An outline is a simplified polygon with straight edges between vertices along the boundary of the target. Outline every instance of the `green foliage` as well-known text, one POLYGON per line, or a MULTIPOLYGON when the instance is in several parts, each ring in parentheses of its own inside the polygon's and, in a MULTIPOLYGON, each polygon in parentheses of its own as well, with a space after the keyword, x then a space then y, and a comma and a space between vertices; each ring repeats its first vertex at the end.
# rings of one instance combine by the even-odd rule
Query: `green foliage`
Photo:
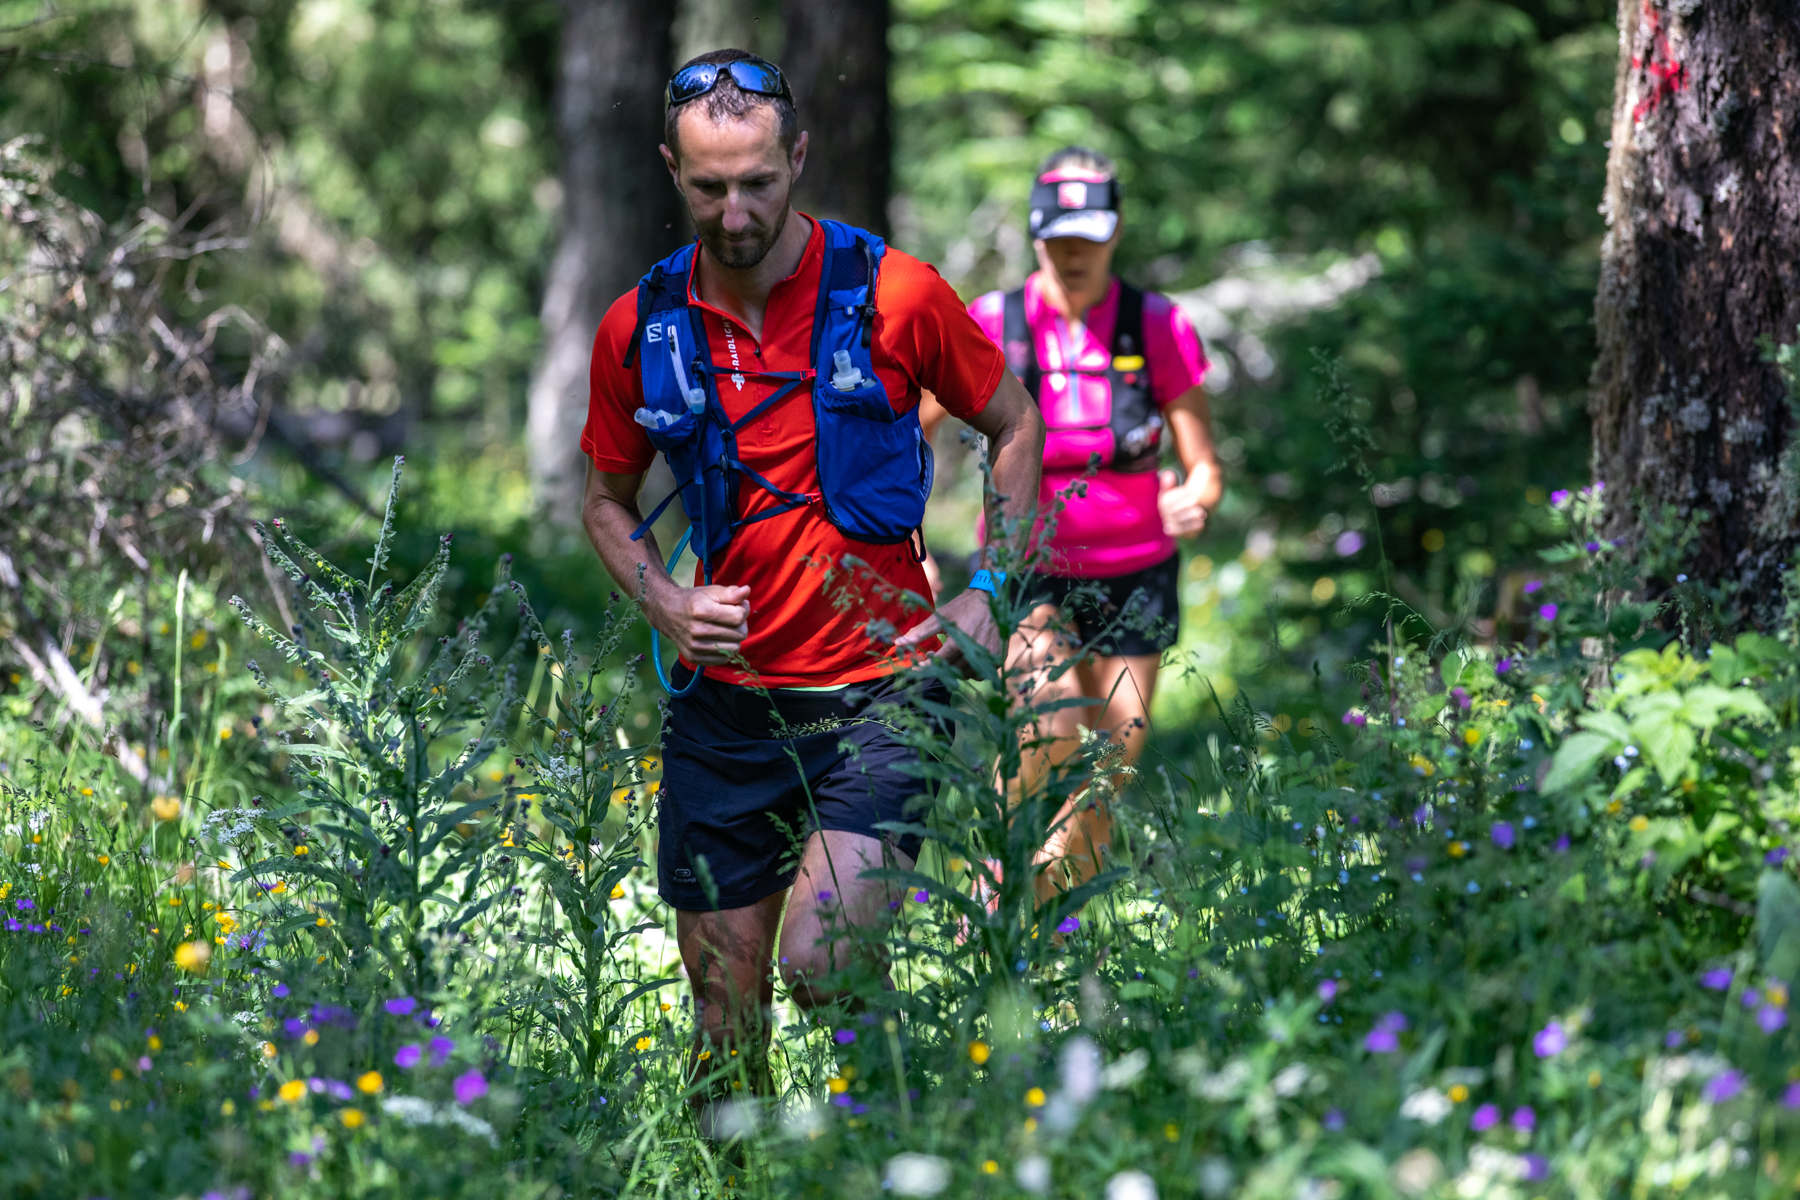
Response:
MULTIPOLYGON (((435 641, 429 612, 442 560, 402 589, 380 578, 393 529, 384 525, 362 580, 290 538, 269 539, 303 617, 292 638, 253 622, 300 669, 265 673, 281 709, 258 753, 286 760, 291 784, 241 805, 146 804, 79 735, 6 725, 0 1015, 9 1046, 0 1118, 17 1148, 0 1166, 9 1195, 137 1194, 605 1196, 660 1190, 770 1194, 1100 1195, 1147 1177, 1162 1195, 1677 1195, 1702 1181, 1726 1195, 1776 1196, 1800 1168, 1800 1088, 1790 1082, 1789 996, 1800 981, 1800 892, 1791 851, 1800 808, 1800 655, 1784 638, 1746 637, 1700 651, 1610 624, 1617 560, 1580 542, 1545 589, 1535 651, 1431 650, 1405 638, 1365 668, 1366 700, 1337 728, 1278 729, 1244 695, 1218 710, 1204 749, 1126 770, 1098 738, 1032 788, 1016 783, 1046 709, 1016 705, 1017 669, 960 638, 969 674, 927 663, 913 705, 883 710, 938 795, 911 819, 934 845, 915 869, 879 871, 896 891, 890 920, 832 931, 838 1004, 802 1013, 778 994, 774 1095, 754 1095, 742 1063, 695 1057, 689 1009, 658 998, 674 982, 641 872, 654 764, 620 727, 636 666, 616 617, 590 659, 545 636, 503 571, 496 597, 519 609, 519 634, 490 661, 483 615, 435 641), (1040 902, 1038 847, 1075 803, 1106 793, 1119 822, 1108 872, 1040 902), (723 1094, 707 1119, 698 1138, 688 1101, 723 1094)), ((1008 629, 1029 611, 1015 586, 991 602, 1008 629)), ((1558 500, 1579 523, 1593 497, 1558 500)), ((832 585, 867 584, 850 561, 832 585)))

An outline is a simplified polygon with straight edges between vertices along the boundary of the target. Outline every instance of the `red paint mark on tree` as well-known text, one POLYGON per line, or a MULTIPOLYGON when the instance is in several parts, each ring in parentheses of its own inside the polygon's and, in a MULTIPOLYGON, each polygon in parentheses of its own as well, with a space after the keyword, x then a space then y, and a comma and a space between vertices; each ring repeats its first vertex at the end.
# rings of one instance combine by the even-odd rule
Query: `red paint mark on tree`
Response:
POLYGON ((1632 110, 1633 123, 1641 121, 1664 101, 1685 88, 1687 80, 1684 65, 1675 59, 1659 13, 1648 0, 1642 0, 1642 16, 1650 34, 1651 52, 1648 60, 1633 56, 1633 68, 1644 71, 1648 77, 1646 89, 1632 110))

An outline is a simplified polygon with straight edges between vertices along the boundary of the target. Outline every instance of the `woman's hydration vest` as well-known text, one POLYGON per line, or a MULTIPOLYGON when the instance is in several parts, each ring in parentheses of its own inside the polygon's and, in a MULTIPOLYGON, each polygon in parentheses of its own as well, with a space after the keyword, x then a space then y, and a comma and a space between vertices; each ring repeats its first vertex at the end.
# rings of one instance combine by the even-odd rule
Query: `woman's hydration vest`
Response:
POLYGON ((1054 372, 1071 376, 1105 377, 1107 389, 1081 387, 1078 379, 1071 379, 1056 402, 1046 405, 1042 393, 1043 372, 1038 355, 1037 336, 1027 322, 1024 288, 1009 292, 1004 296, 1003 343, 1009 364, 1042 411, 1047 429, 1043 465, 1052 468, 1082 469, 1093 463, 1121 472, 1144 472, 1156 468, 1164 423, 1151 394, 1143 331, 1144 293, 1121 280, 1110 359, 1106 369, 1066 367, 1054 372))
POLYGON ((690 521, 691 544, 709 583, 720 555, 741 527, 817 502, 833 525, 852 540, 881 544, 903 543, 920 530, 933 479, 933 459, 916 410, 896 414, 873 369, 871 346, 879 265, 887 248, 879 236, 835 221, 821 220, 825 246, 807 371, 736 371, 745 376, 781 381, 772 393, 735 421, 728 418, 718 396, 717 380, 735 370, 713 366, 702 311, 687 302, 695 247, 691 243, 656 265, 638 284, 638 327, 622 365, 638 359, 645 405, 634 414, 655 448, 663 453, 680 484, 631 535, 639 540, 678 494, 690 521), (803 385, 812 391, 818 492, 797 494, 777 487, 738 458, 738 432, 803 385), (777 503, 749 518, 738 517, 738 493, 745 479, 773 496, 777 503))

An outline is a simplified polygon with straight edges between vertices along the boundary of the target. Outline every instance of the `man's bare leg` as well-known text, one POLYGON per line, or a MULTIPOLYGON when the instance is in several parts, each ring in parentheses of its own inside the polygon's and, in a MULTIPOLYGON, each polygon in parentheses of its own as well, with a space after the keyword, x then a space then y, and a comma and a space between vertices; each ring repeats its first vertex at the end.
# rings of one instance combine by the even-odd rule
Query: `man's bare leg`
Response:
POLYGON ((858 963, 853 956, 859 952, 845 940, 834 944, 832 934, 844 935, 852 925, 867 930, 888 918, 890 903, 904 895, 901 887, 889 880, 861 878, 864 872, 886 866, 910 869, 913 861, 878 838, 844 831, 829 830, 813 833, 807 841, 780 937, 780 969, 798 1005, 807 1010, 845 998, 823 981, 835 971, 859 964, 880 971, 883 989, 892 990, 885 957, 858 963))
POLYGON ((750 906, 714 912, 677 912, 677 942, 695 999, 697 1032, 694 1054, 702 1078, 724 1067, 727 1071, 717 1088, 694 1099, 697 1106, 744 1089, 760 1092, 769 1090, 769 1071, 766 1058, 768 1015, 774 995, 770 965, 786 893, 776 893, 750 906))

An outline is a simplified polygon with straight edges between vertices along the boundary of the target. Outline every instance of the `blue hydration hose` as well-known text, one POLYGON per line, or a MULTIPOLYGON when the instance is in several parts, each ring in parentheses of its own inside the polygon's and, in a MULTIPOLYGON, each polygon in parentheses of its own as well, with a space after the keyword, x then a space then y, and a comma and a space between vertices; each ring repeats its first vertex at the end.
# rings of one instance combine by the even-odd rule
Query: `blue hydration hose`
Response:
MULTIPOLYGON (((680 697, 692 690, 703 674, 703 668, 696 667, 688 684, 677 690, 672 684, 669 674, 665 671, 661 657, 659 634, 652 628, 652 654, 653 666, 660 683, 671 696, 680 697)), ((666 566, 671 575, 682 554, 689 544, 693 528, 689 526, 682 534, 666 566)))

